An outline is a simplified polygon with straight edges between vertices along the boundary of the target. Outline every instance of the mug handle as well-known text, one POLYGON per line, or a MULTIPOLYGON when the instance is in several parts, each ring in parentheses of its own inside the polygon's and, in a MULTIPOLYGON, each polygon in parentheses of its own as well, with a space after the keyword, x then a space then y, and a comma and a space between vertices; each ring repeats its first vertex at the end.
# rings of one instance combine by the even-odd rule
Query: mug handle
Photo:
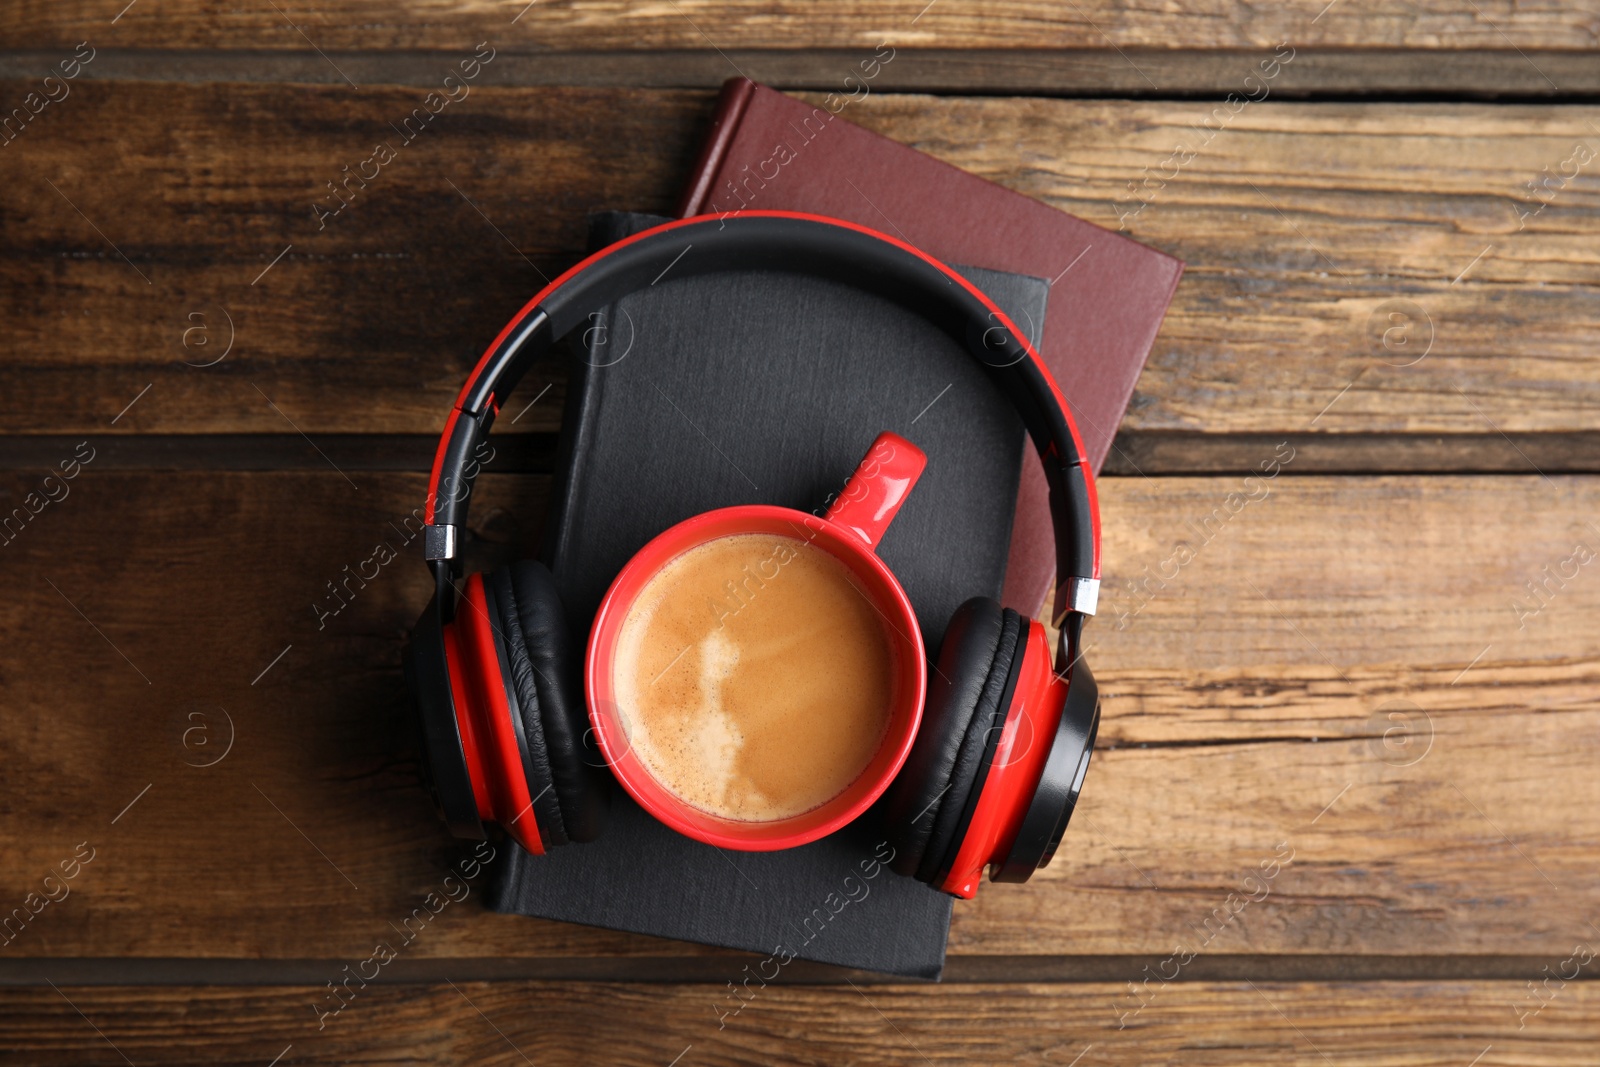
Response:
POLYGON ((904 501, 926 466, 927 458, 924 452, 908 440, 891 432, 882 432, 876 439, 840 494, 826 512, 825 519, 846 528, 870 549, 875 549, 904 501))

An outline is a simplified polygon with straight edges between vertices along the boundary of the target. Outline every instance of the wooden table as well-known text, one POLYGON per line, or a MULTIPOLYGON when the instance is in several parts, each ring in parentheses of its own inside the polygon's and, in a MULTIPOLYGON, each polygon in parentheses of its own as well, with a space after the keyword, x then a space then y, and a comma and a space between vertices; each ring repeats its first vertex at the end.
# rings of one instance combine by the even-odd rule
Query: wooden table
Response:
MULTIPOLYGON (((820 0, 326 3, 7 2, 0 67, 4 360, 0 365, 0 513, 27 512, 4 533, 0 708, 0 907, 13 910, 0 947, 0 1063, 537 1063, 1580 1064, 1600 1061, 1600 847, 1600 525, 1600 106, 1593 7, 1454 0, 1154 4, 820 0), (825 94, 883 40, 898 49, 851 120, 1185 259, 1189 265, 1101 482, 1109 581, 1093 650, 1106 699, 1096 765, 1062 852, 1027 886, 990 885, 955 913, 946 981, 911 985, 799 965, 721 1030, 714 1009, 747 958, 694 946, 487 913, 474 899, 452 906, 337 1015, 319 1020, 326 993, 439 884, 456 853, 417 784, 398 649, 427 592, 422 567, 397 562, 320 628, 314 604, 421 500, 433 435, 471 359, 539 280, 577 258, 590 209, 670 210, 723 78, 737 71, 790 90, 825 94), (321 229, 313 204, 484 41, 496 56, 473 89, 321 229), (1195 532, 1260 462, 1289 449, 1293 459, 1211 537, 1195 532), (1191 160, 1172 161, 1174 143, 1221 105, 1228 122, 1191 160), (1286 41, 1292 53, 1265 93, 1249 76, 1286 41)), ((563 384, 551 366, 533 372, 551 391, 520 420, 474 514, 475 535, 519 555, 538 532, 563 384)))

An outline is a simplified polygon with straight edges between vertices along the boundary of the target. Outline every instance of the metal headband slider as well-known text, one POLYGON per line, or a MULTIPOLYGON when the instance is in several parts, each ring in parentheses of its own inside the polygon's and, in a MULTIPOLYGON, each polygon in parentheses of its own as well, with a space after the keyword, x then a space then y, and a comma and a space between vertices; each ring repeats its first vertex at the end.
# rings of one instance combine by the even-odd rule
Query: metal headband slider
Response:
POLYGON ((1068 594, 1068 609, 1086 616, 1091 616, 1095 614, 1098 604, 1100 580, 1073 576, 1069 581, 1068 594))
POLYGON ((424 527, 424 547, 425 559, 430 561, 454 559, 457 547, 457 527, 453 525, 438 525, 430 524, 424 527))
POLYGON ((1100 580, 1073 576, 1068 579, 1064 591, 1059 585, 1055 602, 1058 609, 1052 620, 1052 624, 1057 627, 1062 627, 1069 618, 1075 614, 1082 617, 1094 616, 1098 605, 1100 580))

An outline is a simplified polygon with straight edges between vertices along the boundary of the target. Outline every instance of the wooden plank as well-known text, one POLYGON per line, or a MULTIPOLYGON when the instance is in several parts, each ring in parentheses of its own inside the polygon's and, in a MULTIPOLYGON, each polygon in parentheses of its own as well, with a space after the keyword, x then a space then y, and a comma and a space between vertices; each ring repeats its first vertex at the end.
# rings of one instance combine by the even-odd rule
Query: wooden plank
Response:
POLYGON ((1600 1029, 1600 989, 1592 982, 1568 982, 1519 1030, 1517 1011, 1530 994, 1521 982, 1309 984, 1176 982, 1163 987, 1141 1014, 1119 1029, 1120 986, 975 985, 797 988, 779 981, 754 992, 742 1011, 718 1023, 726 987, 609 984, 469 983, 354 989, 342 1010, 317 1029, 321 988, 42 988, 13 991, 0 1002, 0 1023, 11 1051, 0 1062, 20 1064, 185 1063, 283 1065, 317 1062, 523 1064, 555 1061, 638 1065, 971 1063, 1194 1064, 1224 1067, 1315 1067, 1351 1063, 1390 1067, 1589 1064, 1600 1029))
MULTIPOLYGON (((421 101, 416 91, 380 90, 353 100, 349 90, 257 88, 213 94, 179 86, 128 87, 82 83, 55 128, 24 130, 0 165, 18 181, 8 197, 17 239, 7 243, 1 304, 13 327, 3 392, 10 429, 105 428, 147 384, 151 393, 116 423, 119 430, 292 432, 288 419, 304 431, 434 431, 473 361, 511 313, 583 250, 586 212, 615 205, 668 212, 678 176, 689 168, 699 121, 710 105, 705 94, 651 94, 625 107, 626 93, 549 90, 489 110, 443 112, 408 145, 394 129, 421 101), (320 223, 313 206, 339 205, 328 185, 369 158, 380 138, 400 153, 361 195, 329 222, 320 223), (69 405, 52 416, 27 410, 39 402, 69 405)), ((525 382, 556 387, 515 429, 549 430, 558 424, 563 385, 541 366, 525 382)))
MULTIPOLYGON (((667 211, 710 112, 705 92, 482 88, 445 112, 320 232, 313 206, 344 167, 359 164, 418 102, 420 90, 82 83, 22 132, 0 161, 8 192, 8 241, 0 262, 12 357, 0 369, 0 431, 9 432, 285 433, 430 433, 480 348, 547 276, 579 256, 585 211, 613 206, 667 211), (221 350, 182 346, 184 331, 203 321, 214 346, 223 339, 228 315, 237 347, 216 367, 195 367, 221 350), (112 426, 111 422, 148 385, 151 391, 112 426)), ((1596 198, 1589 173, 1534 196, 1524 184, 1558 172, 1578 143, 1600 145, 1600 109, 1586 107, 1258 103, 1246 106, 1173 178, 1131 194, 1129 183, 1172 171, 1171 153, 1216 106, 1204 103, 934 98, 875 94, 847 111, 849 118, 1027 193, 1180 255, 1190 266, 1124 424, 1129 432, 1462 435, 1593 433, 1600 408, 1600 371, 1588 355, 1600 338, 1596 198)), ((531 385, 555 387, 515 428, 549 432, 558 422, 561 381, 554 365, 534 370, 531 385)))
MULTIPOLYGON (((1107 479, 1102 485, 1108 552, 1103 610, 1090 631, 1106 712, 1095 769, 1061 854, 1027 886, 988 885, 955 915, 951 952, 986 957, 1161 956, 1214 928, 1203 954, 1554 956, 1586 933, 1597 902, 1593 843, 1600 832, 1600 792, 1588 754, 1599 726, 1600 586, 1593 564, 1571 563, 1576 543, 1599 547, 1600 479, 1585 477, 1281 477, 1265 482, 1203 477, 1107 479), (1215 916, 1268 863, 1292 850, 1265 894, 1224 923, 1215 916), (1550 582, 1534 600, 1525 583, 1550 582)), ((4 949, 10 957, 362 958, 440 882, 456 854, 419 787, 398 663, 400 641, 428 595, 428 579, 397 528, 423 496, 423 475, 391 472, 155 473, 96 469, 93 461, 3 549, 9 594, 0 607, 4 716, 0 742, 9 799, 0 819, 0 900, 19 902, 82 841, 98 850, 64 901, 49 906, 4 949), (384 539, 403 551, 319 629, 318 603, 384 539), (213 767, 194 767, 219 752, 231 724, 234 746, 213 767)), ((474 901, 438 917, 407 958, 663 957, 711 950, 482 912, 474 901)), ((474 513, 473 567, 531 551, 546 483, 538 477, 487 474, 474 513)), ((40 483, 38 473, 5 474, 5 511, 40 483)))
MULTIPOLYGON (((868 87, 875 92, 1166 97, 1260 91, 1243 81, 1278 44, 1256 48, 1106 46, 1103 38, 1084 47, 984 47, 932 48, 894 40, 895 60, 879 69, 868 87)), ((1581 99, 1600 91, 1600 72, 1585 51, 1511 50, 1498 41, 1481 48, 1330 48, 1294 39, 1295 58, 1271 84, 1275 97, 1338 96, 1362 98, 1427 95, 1461 97, 1581 99)), ((486 83, 497 85, 597 86, 713 89, 736 72, 781 89, 859 92, 859 64, 877 45, 838 48, 713 48, 703 45, 646 51, 524 50, 525 44, 495 41, 501 45, 486 83)), ((101 48, 79 77, 122 81, 338 84, 434 86, 460 55, 452 51, 310 49, 292 47, 267 51, 248 49, 101 48)), ((0 52, 0 78, 43 79, 62 58, 60 48, 0 52)))
POLYGON ((1419 0, 1401 14, 1376 0, 1348 0, 1329 9, 1325 0, 1292 0, 1261 10, 1225 0, 1169 6, 1127 6, 1104 0, 1062 5, 1042 0, 1012 0, 1006 3, 833 0, 691 0, 663 7, 627 4, 624 0, 575 0, 558 4, 531 4, 521 0, 457 0, 447 5, 408 0, 375 12, 354 0, 332 0, 313 9, 232 8, 220 11, 195 0, 141 7, 119 14, 126 0, 101 0, 64 10, 43 0, 8 0, 5 17, 14 47, 69 46, 91 35, 122 47, 304 49, 308 43, 324 49, 469 48, 487 38, 509 47, 571 49, 836 48, 869 50, 882 39, 924 47, 965 48, 1266 48, 1287 39, 1331 48, 1484 49, 1584 49, 1595 44, 1593 19, 1582 7, 1517 5, 1501 0, 1463 8, 1441 0, 1419 0))
POLYGON ((1594 381, 1578 384, 1555 367, 1572 357, 1544 317, 1547 298, 1571 312, 1554 331, 1591 343, 1597 332, 1591 288, 1597 265, 1577 234, 1594 226, 1593 205, 1576 186, 1517 228, 1522 172, 1567 159, 1574 139, 1599 142, 1586 109, 1560 116, 1534 109, 1472 106, 1247 105, 1206 143, 1207 105, 983 102, 984 125, 954 130, 903 98, 885 98, 856 119, 965 168, 1176 254, 1190 265, 1129 412, 1131 428, 1226 433, 1273 429, 1439 433, 1553 429, 1556 410, 1567 406, 1553 378, 1574 384, 1577 397, 1593 397, 1594 381), (1181 144, 1196 154, 1181 168, 1173 150, 1181 144), (1533 244, 1550 250, 1542 263, 1527 258, 1533 244))

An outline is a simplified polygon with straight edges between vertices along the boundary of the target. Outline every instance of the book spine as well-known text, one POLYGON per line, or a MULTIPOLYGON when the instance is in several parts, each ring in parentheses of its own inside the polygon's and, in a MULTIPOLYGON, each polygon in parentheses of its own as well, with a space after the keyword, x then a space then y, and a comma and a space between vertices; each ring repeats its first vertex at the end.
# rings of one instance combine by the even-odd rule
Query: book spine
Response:
POLYGON ((678 217, 685 218, 704 212, 714 176, 719 170, 756 88, 756 83, 744 77, 733 77, 724 83, 714 114, 711 131, 691 172, 694 176, 692 183, 686 187, 678 208, 678 217))

